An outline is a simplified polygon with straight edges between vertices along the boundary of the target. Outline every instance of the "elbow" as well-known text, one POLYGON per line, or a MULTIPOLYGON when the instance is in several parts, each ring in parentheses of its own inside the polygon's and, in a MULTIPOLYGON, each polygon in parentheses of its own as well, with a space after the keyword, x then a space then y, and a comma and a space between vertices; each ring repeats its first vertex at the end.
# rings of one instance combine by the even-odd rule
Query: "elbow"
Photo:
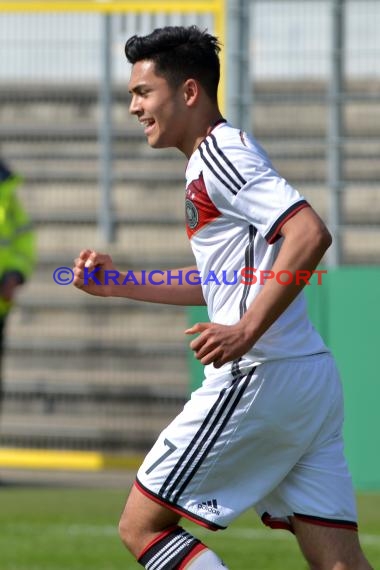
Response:
POLYGON ((325 226, 321 226, 317 231, 314 240, 315 245, 316 249, 322 257, 331 245, 333 240, 331 234, 325 226))
POLYGON ((325 251, 331 246, 333 239, 331 234, 327 228, 325 227, 324 227, 321 233, 321 241, 325 250, 325 251))

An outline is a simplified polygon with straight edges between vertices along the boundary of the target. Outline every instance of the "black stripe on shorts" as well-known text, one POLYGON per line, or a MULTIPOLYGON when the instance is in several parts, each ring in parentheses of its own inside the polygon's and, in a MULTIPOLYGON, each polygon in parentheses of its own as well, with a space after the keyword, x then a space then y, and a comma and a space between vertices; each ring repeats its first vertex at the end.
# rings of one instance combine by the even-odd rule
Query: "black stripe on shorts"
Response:
POLYGON ((181 495, 198 471, 219 438, 239 403, 250 381, 255 369, 250 370, 249 375, 244 375, 237 369, 233 375, 233 379, 229 387, 222 390, 214 404, 207 415, 198 431, 179 459, 163 484, 159 492, 159 496, 168 501, 177 503, 181 495))

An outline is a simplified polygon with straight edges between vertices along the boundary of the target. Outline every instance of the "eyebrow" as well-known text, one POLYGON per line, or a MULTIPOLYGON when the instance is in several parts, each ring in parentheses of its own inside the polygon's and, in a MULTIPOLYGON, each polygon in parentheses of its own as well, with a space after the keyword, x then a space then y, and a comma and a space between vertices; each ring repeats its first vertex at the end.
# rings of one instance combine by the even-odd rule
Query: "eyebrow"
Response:
POLYGON ((139 84, 137 85, 131 89, 128 90, 130 94, 131 93, 138 93, 145 90, 149 90, 151 88, 146 84, 139 84))

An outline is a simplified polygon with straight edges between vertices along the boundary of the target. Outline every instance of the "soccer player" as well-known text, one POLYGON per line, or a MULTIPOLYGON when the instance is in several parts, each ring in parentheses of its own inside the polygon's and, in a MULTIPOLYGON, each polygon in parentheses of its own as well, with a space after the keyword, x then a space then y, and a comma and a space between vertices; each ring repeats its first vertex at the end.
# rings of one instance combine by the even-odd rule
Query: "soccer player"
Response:
POLYGON ((277 173, 261 146, 244 132, 227 123, 218 109, 219 47, 217 38, 194 27, 163 27, 144 37, 132 36, 125 45, 126 58, 132 65, 129 89, 132 96, 130 110, 143 127, 149 145, 154 148, 176 147, 187 157, 186 182, 186 227, 197 265, 182 269, 183 280, 168 279, 158 287, 137 272, 132 280, 123 272, 118 283, 99 285, 107 271, 116 271, 110 256, 88 249, 82 251, 75 263, 74 285, 92 295, 127 297, 134 300, 185 305, 207 305, 210 322, 196 324, 185 332, 196 336, 189 345, 205 368, 204 384, 194 392, 181 413, 164 430, 140 467, 120 521, 121 539, 143 567, 150 570, 212 570, 226 567, 217 555, 179 525, 182 516, 212 530, 223 529, 244 510, 253 506, 267 526, 292 530, 311 569, 318 570, 370 570, 358 540, 354 492, 343 452, 342 429, 343 417, 342 390, 333 357, 308 320, 301 281, 286 279, 286 286, 275 276, 314 271, 332 240, 325 225, 303 197, 277 173), (235 284, 208 278, 210 272, 241 275, 235 284), (198 270, 203 284, 194 285, 188 275, 198 270), (96 279, 86 279, 86 271, 96 269, 96 279))

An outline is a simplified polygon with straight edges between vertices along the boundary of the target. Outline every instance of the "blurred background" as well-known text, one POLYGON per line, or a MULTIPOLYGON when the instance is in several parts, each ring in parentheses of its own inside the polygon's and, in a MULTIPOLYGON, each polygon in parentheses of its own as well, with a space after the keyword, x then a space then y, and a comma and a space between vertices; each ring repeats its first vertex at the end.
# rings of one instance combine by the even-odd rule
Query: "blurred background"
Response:
POLYGON ((198 3, 199 11, 188 2, 172 2, 172 7, 145 12, 139 2, 124 2, 121 8, 119 2, 75 2, 72 9, 49 11, 49 2, 0 2, 0 155, 24 180, 17 193, 29 214, 36 234, 38 261, 33 275, 22 288, 8 320, 3 368, 4 394, 0 432, 0 467, 54 468, 55 455, 49 462, 36 452, 59 451, 61 469, 135 466, 169 420, 181 409, 191 387, 201 382, 200 369, 191 365, 183 332, 198 313, 175 307, 133 303, 126 300, 90 298, 70 286, 58 285, 53 278, 55 268, 70 267, 82 248, 93 248, 111 254, 119 270, 168 268, 192 264, 192 256, 184 228, 183 202, 185 160, 176 150, 153 151, 147 145, 140 125, 128 115, 129 97, 127 87, 130 70, 124 56, 124 41, 133 34, 145 34, 162 25, 197 25, 219 35, 224 46, 221 100, 227 119, 253 133, 266 149, 280 172, 309 199, 333 232, 335 241, 326 263, 330 277, 325 286, 308 291, 313 319, 338 357, 347 393, 348 453, 358 488, 380 489, 380 463, 373 453, 377 417, 376 352, 379 318, 377 295, 379 281, 380 217, 380 1, 374 0, 231 0, 198 3))

